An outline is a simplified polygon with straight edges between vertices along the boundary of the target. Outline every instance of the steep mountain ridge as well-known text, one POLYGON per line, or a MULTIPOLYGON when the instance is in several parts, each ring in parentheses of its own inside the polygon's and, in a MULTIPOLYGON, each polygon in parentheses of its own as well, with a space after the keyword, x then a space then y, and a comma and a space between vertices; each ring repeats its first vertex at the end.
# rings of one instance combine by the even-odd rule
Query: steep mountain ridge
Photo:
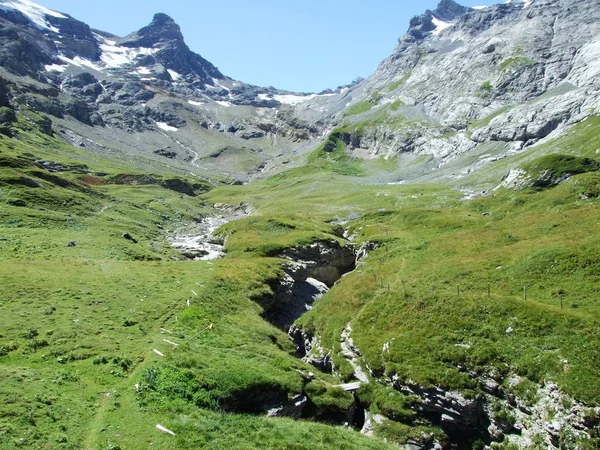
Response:
POLYGON ((17 75, 28 74, 62 91, 50 106, 25 94, 25 102, 60 119, 71 116, 94 131, 69 121, 60 123, 77 136, 72 142, 88 139, 153 165, 162 160, 146 150, 173 155, 172 162, 201 176, 202 170, 188 162, 198 157, 205 168, 239 180, 249 180, 302 164, 306 154, 319 146, 319 137, 338 127, 352 157, 399 159, 395 169, 376 176, 385 182, 438 179, 454 182, 493 161, 521 151, 584 120, 598 109, 598 68, 595 62, 598 44, 598 13, 593 2, 581 0, 517 1, 473 9, 460 6, 452 0, 441 1, 437 8, 412 19, 407 33, 400 37, 398 46, 370 78, 336 92, 306 95, 247 85, 224 76, 216 67, 188 48, 178 25, 168 16, 159 12, 148 26, 123 38, 95 31, 70 16, 11 0, 0 9, 5 32, 3 66, 17 75), (102 129, 107 126, 125 131, 118 139, 102 129), (446 165, 462 164, 460 173, 446 165), (25 45, 27 58, 16 57, 25 45), (58 98, 65 94, 71 97, 65 101, 58 98), (232 170, 231 159, 239 161, 232 170))
POLYGON ((66 14, 55 12, 26 0, 12 0, 0 2, 0 23, 3 38, 0 62, 15 92, 13 96, 16 104, 23 104, 52 118, 56 130, 76 146, 83 142, 91 152, 113 151, 130 160, 137 160, 141 167, 159 167, 165 163, 202 176, 211 171, 233 180, 246 180, 250 173, 258 171, 265 162, 314 136, 317 130, 308 124, 297 120, 291 111, 291 104, 314 97, 250 85, 225 77, 215 66, 189 49, 177 24, 167 14, 157 13, 149 25, 123 38, 95 30, 66 14), (21 80, 27 75, 36 81, 21 80))

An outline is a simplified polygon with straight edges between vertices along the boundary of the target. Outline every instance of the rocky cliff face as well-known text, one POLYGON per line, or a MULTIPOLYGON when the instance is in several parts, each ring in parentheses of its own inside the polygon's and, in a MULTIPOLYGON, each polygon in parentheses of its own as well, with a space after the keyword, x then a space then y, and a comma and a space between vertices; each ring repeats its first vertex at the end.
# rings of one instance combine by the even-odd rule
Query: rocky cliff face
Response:
POLYGON ((189 49, 178 25, 167 14, 157 13, 149 25, 122 38, 96 30, 66 14, 53 11, 30 2, 0 0, 0 63, 10 84, 16 103, 49 116, 53 123, 48 125, 76 146, 84 146, 92 152, 116 152, 126 158, 139 161, 140 168, 155 170, 166 163, 201 176, 211 172, 233 180, 243 180, 260 171, 266 162, 313 138, 318 130, 295 117, 292 104, 313 97, 253 86, 226 77, 211 63, 189 49))
POLYGON ((411 172, 401 171, 391 181, 428 177, 441 179, 459 178, 463 175, 444 169, 450 162, 460 160, 464 175, 490 162, 476 156, 484 152, 482 145, 493 146, 496 159, 525 149, 559 133, 597 112, 600 105, 599 80, 600 66, 595 62, 600 48, 598 2, 582 0, 534 0, 509 2, 478 9, 462 8, 453 2, 441 2, 438 8, 413 19, 407 33, 400 38, 397 47, 372 76, 343 93, 328 99, 323 114, 316 114, 311 104, 300 105, 297 112, 303 117, 318 118, 346 132, 346 144, 351 153, 361 158, 392 157, 405 154, 427 157, 428 164, 411 172))

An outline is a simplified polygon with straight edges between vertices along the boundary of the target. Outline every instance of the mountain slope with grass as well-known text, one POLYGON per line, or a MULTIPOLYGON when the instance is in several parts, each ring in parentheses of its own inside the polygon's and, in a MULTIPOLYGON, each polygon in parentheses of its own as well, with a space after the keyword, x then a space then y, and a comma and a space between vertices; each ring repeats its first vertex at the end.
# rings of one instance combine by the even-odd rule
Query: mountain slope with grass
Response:
POLYGON ((515 1, 479 9, 464 8, 449 0, 413 19, 398 47, 373 76, 337 92, 309 96, 250 86, 230 79, 186 47, 176 22, 158 13, 149 26, 122 38, 91 30, 71 17, 22 0, 0 1, 0 65, 0 437, 3 448, 92 449, 201 448, 388 449, 595 449, 600 447, 600 339, 598 208, 600 204, 600 125, 595 57, 598 10, 594 1, 515 1))

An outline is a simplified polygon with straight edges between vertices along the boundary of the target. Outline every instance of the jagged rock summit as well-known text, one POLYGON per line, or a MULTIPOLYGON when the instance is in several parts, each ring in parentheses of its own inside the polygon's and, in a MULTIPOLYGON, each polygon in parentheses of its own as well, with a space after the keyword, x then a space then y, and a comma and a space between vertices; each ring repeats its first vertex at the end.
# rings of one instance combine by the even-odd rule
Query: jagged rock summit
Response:
POLYGON ((180 28, 171 17, 162 13, 156 14, 149 25, 123 38, 119 38, 109 33, 93 30, 87 25, 66 14, 53 11, 26 0, 1 0, 0 5, 0 17, 3 31, 0 36, 3 44, 0 54, 0 64, 21 75, 26 74, 38 79, 45 72, 61 73, 73 68, 91 69, 97 72, 116 72, 120 70, 133 70, 138 72, 138 76, 145 75, 146 81, 159 80, 176 81, 183 76, 188 76, 197 87, 214 86, 214 79, 225 79, 224 75, 213 65, 199 55, 191 51, 185 43, 180 28))
POLYGON ((158 44, 165 43, 172 41, 183 41, 184 39, 179 26, 171 17, 163 13, 155 14, 151 23, 126 37, 119 42, 120 45, 131 47, 153 47, 158 44))
POLYGON ((191 51, 185 43, 179 25, 169 16, 163 13, 157 13, 150 24, 122 39, 117 41, 117 45, 122 47, 160 49, 135 61, 137 67, 146 67, 161 64, 159 76, 175 82, 182 76, 190 76, 203 83, 214 85, 213 79, 225 79, 224 75, 212 64, 197 54, 191 51), (166 67, 168 76, 161 69, 166 67))
POLYGON ((472 9, 468 7, 462 6, 452 0, 441 0, 434 11, 426 10, 424 14, 413 17, 410 22, 407 34, 399 39, 400 43, 403 41, 410 41, 422 39, 430 33, 437 34, 452 24, 456 19, 472 9))
POLYGON ((139 161, 140 167, 148 168, 168 162, 197 173, 209 170, 237 179, 246 179, 253 173, 258 173, 265 162, 314 136, 317 131, 291 114, 289 105, 308 100, 314 96, 249 85, 225 76, 212 64, 187 46, 180 28, 173 18, 163 13, 156 14, 150 24, 124 37, 96 30, 66 14, 54 11, 26 0, 0 0, 0 64, 10 78, 14 77, 13 94, 16 101, 50 117, 45 131, 59 131, 70 142, 78 146, 85 145, 97 152, 115 151, 139 161), (23 83, 22 76, 28 76, 36 82, 23 83), (234 163, 241 158, 244 164, 234 163))
POLYGON ((398 170, 378 178, 380 182, 439 181, 459 184, 472 173, 496 161, 540 145, 600 111, 600 67, 597 63, 600 45, 600 10, 595 0, 520 0, 478 8, 462 8, 452 2, 441 2, 437 9, 417 17, 390 56, 383 61, 372 76, 341 94, 331 98, 323 109, 326 114, 316 114, 310 103, 298 107, 296 113, 302 117, 330 122, 344 143, 347 153, 362 159, 399 158, 398 170), (436 14, 452 20, 443 24, 436 14), (414 164, 416 157, 425 163, 414 164))

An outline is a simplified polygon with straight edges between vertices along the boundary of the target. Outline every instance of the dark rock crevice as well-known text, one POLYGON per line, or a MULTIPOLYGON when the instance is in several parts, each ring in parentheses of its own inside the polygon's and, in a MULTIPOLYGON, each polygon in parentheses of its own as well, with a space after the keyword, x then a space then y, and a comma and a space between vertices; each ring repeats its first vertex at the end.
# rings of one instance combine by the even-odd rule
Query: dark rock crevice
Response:
POLYGON ((283 276, 270 282, 270 286, 273 294, 257 300, 264 308, 263 316, 270 322, 279 328, 287 331, 293 323, 307 311, 312 308, 312 304, 328 291, 330 287, 346 273, 354 269, 356 258, 354 246, 348 242, 341 244, 336 240, 316 242, 308 246, 296 247, 287 249, 277 256, 289 261, 282 264, 283 276))
POLYGON ((395 382, 393 387, 406 395, 415 396, 419 399, 417 410, 419 416, 426 419, 432 424, 440 427, 446 434, 456 448, 472 448, 474 441, 491 442, 488 428, 491 423, 485 411, 486 400, 484 396, 478 395, 473 398, 468 398, 457 392, 449 391, 439 388, 427 388, 414 384, 400 384, 395 382))

